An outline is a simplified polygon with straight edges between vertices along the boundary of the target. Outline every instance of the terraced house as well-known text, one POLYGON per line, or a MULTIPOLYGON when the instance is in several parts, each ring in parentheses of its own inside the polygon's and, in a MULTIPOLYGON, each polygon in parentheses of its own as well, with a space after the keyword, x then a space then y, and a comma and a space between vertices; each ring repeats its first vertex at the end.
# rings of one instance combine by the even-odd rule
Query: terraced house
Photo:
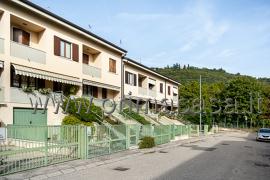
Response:
POLYGON ((160 100, 166 97, 169 101, 176 109, 178 94, 178 83, 157 73, 150 69, 127 58, 123 59, 127 51, 104 39, 58 16, 26 0, 6 0, 0 2, 0 87, 0 121, 6 124, 27 125, 59 125, 64 115, 54 113, 55 109, 51 101, 45 113, 40 113, 32 114, 33 110, 29 99, 31 96, 34 105, 38 96, 44 104, 46 95, 50 88, 55 96, 64 92, 67 94, 74 93, 78 96, 87 95, 91 95, 97 98, 108 98, 118 101, 124 96, 149 97, 160 100))
POLYGON ((139 99, 141 105, 146 104, 148 99, 150 100, 148 105, 150 109, 155 109, 157 105, 158 110, 166 105, 169 110, 177 110, 178 104, 178 90, 179 82, 173 80, 165 76, 160 74, 153 70, 141 64, 136 61, 126 57, 123 59, 124 63, 124 92, 125 96, 133 99, 136 104, 139 99))

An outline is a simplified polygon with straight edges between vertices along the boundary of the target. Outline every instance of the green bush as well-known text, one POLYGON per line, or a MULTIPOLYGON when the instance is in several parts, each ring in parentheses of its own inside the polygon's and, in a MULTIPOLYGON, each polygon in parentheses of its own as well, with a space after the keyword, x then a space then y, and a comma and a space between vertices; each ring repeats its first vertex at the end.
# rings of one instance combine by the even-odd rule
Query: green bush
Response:
POLYGON ((130 111, 129 109, 125 109, 122 111, 133 119, 144 125, 150 124, 151 123, 147 121, 144 117, 133 111, 130 111))
POLYGON ((67 117, 66 115, 62 121, 62 125, 82 125, 89 126, 93 126, 93 123, 92 122, 88 122, 82 121, 76 117, 72 115, 67 115, 67 117))
MULTIPOLYGON (((74 101, 73 100, 71 101, 70 102, 67 112, 69 114, 74 116, 78 119, 84 122, 90 122, 90 123, 94 122, 101 123, 96 119, 100 119, 102 116, 102 112, 101 108, 96 106, 92 103, 91 106, 90 111, 91 111, 90 113, 86 113, 89 105, 89 99, 81 98, 77 98, 76 101, 77 104, 82 103, 82 107, 80 112, 79 114, 77 113, 78 109, 76 106, 74 101), (85 107, 84 105, 84 101, 86 105, 85 107)), ((63 110, 65 110, 67 104, 67 100, 65 100, 63 104, 63 110)))
POLYGON ((149 136, 145 136, 145 138, 144 136, 139 144, 139 149, 147 148, 151 148, 155 146, 155 142, 154 138, 149 136))

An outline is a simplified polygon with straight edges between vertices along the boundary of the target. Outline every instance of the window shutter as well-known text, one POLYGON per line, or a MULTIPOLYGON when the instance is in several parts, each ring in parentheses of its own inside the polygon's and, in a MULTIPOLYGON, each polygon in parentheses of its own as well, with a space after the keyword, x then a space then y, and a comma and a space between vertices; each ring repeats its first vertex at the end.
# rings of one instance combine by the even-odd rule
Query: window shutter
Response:
POLYGON ((137 76, 138 75, 134 74, 134 86, 137 86, 137 76))
POLYGON ((128 73, 129 72, 125 71, 125 83, 128 84, 128 73))
POLYGON ((60 56, 60 38, 56 36, 54 36, 54 53, 56 56, 60 56))
POLYGON ((78 62, 79 60, 79 51, 78 53, 79 49, 79 46, 78 45, 73 43, 72 46, 72 52, 73 56, 72 56, 74 61, 78 62))
POLYGON ((171 89, 169 85, 168 88, 168 95, 171 95, 171 89))
POLYGON ((163 93, 163 85, 164 84, 160 83, 160 93, 163 93))

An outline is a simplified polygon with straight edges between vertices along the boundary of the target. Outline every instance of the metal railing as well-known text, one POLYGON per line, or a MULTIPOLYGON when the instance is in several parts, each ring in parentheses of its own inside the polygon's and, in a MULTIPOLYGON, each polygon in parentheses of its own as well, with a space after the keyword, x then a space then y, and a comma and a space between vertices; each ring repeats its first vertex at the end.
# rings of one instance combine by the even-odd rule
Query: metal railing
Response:
MULTIPOLYGON (((92 158, 125 150, 131 147, 139 144, 141 138, 148 136, 154 137, 156 145, 167 143, 179 136, 184 136, 188 137, 200 135, 198 125, 136 125, 138 124, 128 125, 123 124, 121 125, 111 125, 110 127, 105 125, 90 126, 28 126, 8 125, 5 130, 0 132, 7 132, 0 141, 0 175, 4 175, 57 163, 71 160, 92 158)), ((203 134, 208 135, 208 126, 204 126, 205 133, 203 134)), ((215 130, 212 132, 217 132, 218 129, 215 125, 215 130)))
POLYGON ((101 69, 90 65, 83 64, 83 74, 89 75, 96 78, 101 78, 101 69))
POLYGON ((43 51, 38 49, 33 48, 29 46, 25 45, 12 41, 10 41, 10 55, 14 57, 21 58, 27 60, 31 62, 35 62, 43 64, 47 63, 46 62, 46 52, 43 51))

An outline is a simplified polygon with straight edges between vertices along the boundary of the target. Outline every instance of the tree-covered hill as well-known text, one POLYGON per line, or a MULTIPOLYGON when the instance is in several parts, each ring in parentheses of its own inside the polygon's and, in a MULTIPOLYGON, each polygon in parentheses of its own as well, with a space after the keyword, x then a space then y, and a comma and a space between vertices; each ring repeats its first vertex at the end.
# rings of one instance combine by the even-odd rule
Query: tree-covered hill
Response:
MULTIPOLYGON (((232 74, 227 72, 221 68, 219 69, 198 68, 193 66, 186 65, 180 66, 180 64, 173 64, 175 65, 165 67, 163 68, 151 68, 158 72, 173 79, 178 81, 183 84, 190 81, 195 80, 199 80, 199 77, 201 74, 202 78, 202 82, 207 83, 225 82, 236 77, 247 77, 254 78, 250 76, 240 75, 239 73, 235 74, 232 74)), ((258 80, 265 83, 270 84, 270 79, 268 78, 259 78, 258 80)))

